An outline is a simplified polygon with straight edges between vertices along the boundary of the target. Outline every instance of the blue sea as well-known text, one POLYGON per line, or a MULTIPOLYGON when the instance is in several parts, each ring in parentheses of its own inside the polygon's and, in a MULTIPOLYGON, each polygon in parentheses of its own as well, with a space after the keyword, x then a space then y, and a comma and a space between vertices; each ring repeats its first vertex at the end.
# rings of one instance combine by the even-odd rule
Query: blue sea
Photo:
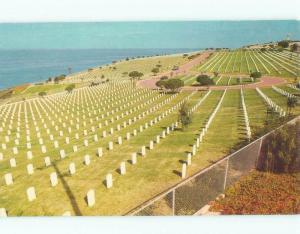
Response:
POLYGON ((168 54, 193 51, 213 47, 222 47, 237 48, 243 45, 276 41, 288 38, 294 40, 300 40, 300 22, 291 20, 277 21, 197 21, 151 22, 98 22, 84 23, 80 22, 66 23, 0 23, 0 89, 6 88, 24 83, 41 81, 56 75, 68 73, 68 68, 75 72, 128 57, 144 56, 162 54, 168 54))

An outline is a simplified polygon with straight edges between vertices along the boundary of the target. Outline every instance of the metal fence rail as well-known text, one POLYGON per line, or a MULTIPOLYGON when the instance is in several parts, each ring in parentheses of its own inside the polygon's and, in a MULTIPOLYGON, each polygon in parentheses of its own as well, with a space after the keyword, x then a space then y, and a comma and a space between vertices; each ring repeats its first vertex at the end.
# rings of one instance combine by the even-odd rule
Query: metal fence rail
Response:
MULTIPOLYGON (((263 142, 274 130, 273 130, 230 155, 220 160, 214 164, 188 178, 171 188, 142 204, 125 215, 145 216, 170 215, 193 215, 210 201, 215 199, 220 194, 224 192, 226 188, 236 182, 241 176, 245 175, 255 168, 257 162, 260 155, 263 142)), ((279 127, 280 128, 288 124, 295 124, 297 120, 300 120, 300 115, 298 117, 279 127)))

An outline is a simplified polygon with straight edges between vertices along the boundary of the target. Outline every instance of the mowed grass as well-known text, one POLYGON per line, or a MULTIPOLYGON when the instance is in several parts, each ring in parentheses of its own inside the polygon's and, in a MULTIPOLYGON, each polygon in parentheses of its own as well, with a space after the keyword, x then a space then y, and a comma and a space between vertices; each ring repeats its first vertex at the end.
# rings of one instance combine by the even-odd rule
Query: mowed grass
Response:
POLYGON ((142 79, 153 75, 152 69, 159 66, 159 72, 171 71, 174 66, 179 66, 188 62, 188 58, 183 56, 182 54, 177 54, 175 55, 157 56, 144 58, 140 58, 132 59, 128 61, 123 60, 115 63, 116 64, 111 64, 93 68, 93 70, 78 73, 68 76, 67 81, 71 82, 74 80, 85 81, 89 80, 91 81, 101 77, 103 75, 104 77, 112 80, 117 79, 128 79, 128 73, 132 71, 138 71, 143 73, 144 75, 142 79))
POLYGON ((57 92, 64 91, 64 89, 69 85, 67 84, 42 84, 40 85, 32 85, 26 88, 26 89, 21 93, 26 95, 31 94, 38 94, 40 92, 45 92, 49 94, 53 92, 57 92))
MULTIPOLYGON (((209 160, 213 161, 230 153, 230 149, 236 145, 239 142, 245 139, 245 131, 243 119, 242 111, 240 107, 240 97, 239 90, 228 90, 226 94, 221 107, 204 138, 203 144, 200 147, 200 153, 201 157, 205 157, 209 160)), ((219 92, 224 92, 222 91, 216 91, 219 92)))
POLYGON ((238 49, 233 51, 223 51, 217 52, 208 60, 204 63, 198 66, 198 71, 205 72, 215 72, 235 74, 237 73, 242 74, 248 74, 255 71, 259 71, 265 75, 273 75, 287 77, 296 77, 298 72, 300 71, 299 64, 300 60, 299 57, 286 55, 286 52, 274 52, 270 51, 262 52, 258 50, 248 50, 238 49))
MULTIPOLYGON (((25 102, 16 104, 12 125, 16 126, 17 114, 21 114, 21 127, 22 137, 20 141, 19 152, 17 156, 13 156, 12 149, 16 132, 15 126, 11 131, 11 139, 7 144, 8 150, 0 150, 4 155, 4 159, 0 164, 0 175, 3 179, 4 174, 9 172, 13 174, 14 184, 10 186, 5 186, 4 179, 0 183, 0 207, 6 208, 9 216, 61 215, 66 211, 71 211, 72 215, 121 215, 173 185, 181 181, 180 173, 182 165, 195 142, 196 136, 204 125, 216 106, 222 95, 223 91, 212 91, 205 101, 198 108, 193 115, 193 123, 185 130, 177 129, 159 143, 155 145, 152 151, 147 150, 146 157, 138 156, 138 164, 132 165, 130 160, 132 152, 140 152, 142 146, 148 146, 150 141, 178 119, 178 110, 174 111, 156 124, 146 129, 128 141, 125 138, 127 132, 131 133, 172 107, 192 93, 182 92, 155 111, 117 132, 116 126, 150 109, 173 95, 169 94, 162 96, 118 120, 110 121, 111 117, 142 104, 154 97, 158 96, 158 92, 153 92, 148 96, 139 89, 125 87, 130 91, 130 95, 121 93, 123 87, 113 90, 105 89, 101 96, 96 96, 95 91, 98 87, 79 90, 74 94, 67 94, 57 103, 51 103, 53 109, 57 104, 59 108, 70 106, 74 108, 71 112, 59 111, 58 116, 54 118, 57 125, 64 129, 65 134, 62 138, 46 118, 46 112, 53 114, 45 104, 50 102, 42 98, 32 101, 32 109, 41 130, 41 136, 48 150, 46 154, 41 153, 37 135, 31 134, 33 158, 29 161, 26 157, 26 140, 24 136, 25 127, 24 122, 25 102), (65 144, 66 131, 57 117, 70 117, 71 113, 81 118, 80 130, 73 129, 70 135, 70 144, 65 144), (67 157, 61 161, 59 155, 59 149, 54 149, 53 144, 43 128, 39 113, 43 116, 59 144, 60 148, 66 151, 67 157), (96 192, 96 204, 92 207, 88 207, 85 199, 86 193, 93 188, 96 192), (96 130, 100 142, 94 142, 91 127, 106 120, 110 122, 108 126, 103 125, 101 129, 96 130), (125 102, 129 105, 123 110, 119 110, 109 116, 105 116, 101 121, 95 121, 96 117, 114 108, 121 107, 125 102), (25 189, 34 185, 38 198, 32 202, 28 202, 25 189), (112 172, 114 183, 113 188, 107 189, 105 185, 105 175, 112 172), (51 187, 49 178, 50 172, 56 172, 59 178, 57 187, 51 187), (118 170, 121 162, 126 162, 127 175, 120 175, 118 170), (36 172, 32 175, 27 174, 26 167, 29 162, 33 164, 36 172), (76 164, 76 174, 71 176, 68 171, 68 167, 71 162, 76 164), (50 156, 53 164, 49 168, 44 166, 44 156, 50 156), (17 168, 10 168, 8 160, 13 157, 17 160, 17 168), (91 164, 86 166, 83 162, 85 154, 91 155, 91 164), (100 158, 95 155, 97 147, 103 147, 104 155, 100 158), (107 148, 109 140, 114 142, 114 150, 108 152, 107 148), (122 136, 123 142, 122 146, 117 144, 117 136, 122 136), (83 146, 83 139, 89 139, 89 147, 83 146), (101 135, 103 130, 107 131, 108 136, 102 139, 101 135), (78 146, 78 152, 74 153, 72 149, 73 144, 78 146), (88 137, 82 134, 83 129, 88 129, 88 137), (82 127, 83 115, 86 119, 86 126, 82 127), (79 133, 80 137, 77 141, 74 137, 74 133, 79 133), (90 123, 87 117, 89 113, 94 122, 90 123), (114 134, 108 134, 111 127, 115 130, 114 134), (113 94, 117 96, 117 100, 110 100, 113 94), (76 107, 79 107, 80 115, 76 114, 76 107), (93 113, 94 110, 102 109, 100 113, 93 113), (105 103, 104 106, 95 106, 100 103, 105 103), (72 100, 68 99, 74 95, 72 100)), ((188 167, 188 176, 193 174, 233 151, 237 144, 246 139, 246 133, 244 119, 240 101, 240 90, 228 90, 222 104, 201 144, 200 149, 192 160, 192 165, 188 167)), ((253 90, 245 90, 244 92, 250 123, 252 130, 262 127, 266 113, 266 106, 261 97, 253 90)), ((284 108, 286 98, 269 88, 261 90, 275 102, 284 108)), ((205 92, 196 92, 188 101, 191 107, 204 97, 205 92)), ((35 127, 32 122, 32 115, 28 114, 29 119, 30 131, 35 133, 35 127)), ((0 132, 0 141, 4 142, 5 132, 0 132)), ((15 107, 4 109, 11 114, 15 107)), ((26 104, 28 112, 30 107, 26 104)))
MULTIPOLYGON (((196 111, 193 116, 193 123, 184 131, 178 129, 165 138, 151 151, 147 150, 146 157, 138 156, 138 165, 132 165, 130 161, 131 152, 139 152, 142 145, 146 145, 178 118, 176 111, 155 125, 150 127, 128 141, 123 139, 123 145, 116 145, 116 137, 120 135, 124 137, 127 132, 137 129, 139 125, 148 121, 177 103, 190 93, 185 92, 180 94, 162 109, 156 111, 128 128, 123 129, 115 135, 100 139, 99 143, 90 143, 89 147, 81 147, 79 141, 71 142, 70 147, 65 147, 68 157, 60 161, 56 150, 51 150, 48 155, 55 160, 54 165, 45 169, 43 165, 43 157, 36 155, 31 162, 35 167, 35 173, 31 175, 26 175, 26 165, 28 161, 24 155, 24 150, 18 157, 18 167, 10 169, 6 162, 0 165, 7 165, 1 168, 2 175, 9 171, 13 173, 15 182, 12 186, 6 186, 2 184, 0 192, 0 204, 7 209, 10 215, 60 215, 69 210, 74 215, 109 215, 123 214, 148 199, 180 181, 180 172, 182 164, 186 159, 187 152, 191 152, 191 147, 195 140, 196 135, 201 129, 219 101, 223 91, 213 91, 196 111), (114 151, 104 150, 104 156, 100 158, 96 157, 95 152, 96 147, 106 147, 109 140, 115 140, 114 151), (87 207, 85 196, 89 189, 96 189, 96 205, 91 208, 87 207), (26 189, 30 186, 34 186, 37 193, 37 200, 28 203, 26 196, 26 189), (54 171, 58 173, 59 181, 57 187, 50 187, 49 174, 54 171), (104 182, 106 173, 113 173, 114 184, 113 188, 107 189, 104 182), (126 161, 127 174, 122 176, 118 173, 118 167, 122 161, 126 161), (68 172, 68 165, 72 162, 76 163, 76 174, 71 177, 68 172), (82 163, 84 154, 89 154, 91 158, 91 163, 88 167, 82 163), (74 144, 80 145, 78 153, 71 153, 69 148, 74 144)), ((203 168, 229 153, 231 148, 245 137, 245 132, 243 118, 240 106, 240 95, 239 90, 229 90, 226 94, 221 107, 214 120, 197 154, 192 160, 192 165, 188 167, 188 174, 190 175, 203 168)), ((246 90, 245 95, 251 125, 262 122, 265 111, 261 98, 252 90, 246 90), (262 115, 253 117, 252 112, 262 115)), ((198 92, 189 99, 191 107, 204 96, 204 92, 198 92)), ((162 96, 156 103, 163 100, 162 96)), ((145 110, 150 107, 146 105, 145 110)))

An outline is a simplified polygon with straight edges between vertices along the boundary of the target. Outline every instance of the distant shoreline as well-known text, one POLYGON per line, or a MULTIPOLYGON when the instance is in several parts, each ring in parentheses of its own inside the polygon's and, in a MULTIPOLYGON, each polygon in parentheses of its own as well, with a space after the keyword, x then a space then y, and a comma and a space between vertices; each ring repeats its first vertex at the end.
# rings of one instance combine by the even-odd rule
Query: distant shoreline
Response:
MULTIPOLYGON (((16 60, 20 59, 17 56, 21 53, 25 60, 31 60, 26 58, 30 56, 25 53, 38 53, 37 57, 40 56, 39 53, 43 54, 43 52, 49 52, 53 59, 54 60, 59 60, 58 56, 63 60, 65 55, 72 51, 74 52, 74 57, 78 58, 82 51, 85 53, 84 57, 78 59, 74 63, 78 62, 78 69, 75 68, 71 75, 87 71, 87 69, 99 66, 104 66, 112 64, 112 61, 117 60, 117 61, 124 60, 126 57, 145 58, 156 56, 175 56, 179 54, 188 53, 192 53, 204 49, 194 48, 190 49, 186 48, 182 48, 172 49, 166 48, 164 49, 137 49, 133 50, 129 49, 54 49, 56 50, 48 49, 41 49, 43 50, 36 49, 32 50, 28 49, 16 50, 0 50, 1 51, 5 51, 9 53, 15 52, 16 60), (103 51, 108 53, 104 59, 101 58, 101 53, 103 51), (90 59, 87 52, 94 52, 90 59), (123 52, 120 56, 116 55, 118 51, 123 52), (112 50, 114 54, 110 57, 109 53, 112 50), (133 56, 133 52, 137 52, 137 55, 133 56), (91 60, 94 64, 88 64, 91 60), (128 57, 124 53, 128 52, 128 57), (166 52, 158 54, 158 52, 162 52, 162 51, 166 52), (142 54, 143 51, 146 54, 142 54), (56 56, 57 52, 59 54, 56 56)), ((44 83, 49 77, 53 77, 62 74, 70 75, 67 71, 68 66, 66 61, 66 65, 62 69, 60 64, 56 65, 61 68, 56 70, 61 71, 55 73, 50 70, 52 69, 47 69, 47 66, 55 66, 56 62, 48 64, 47 57, 44 63, 35 65, 37 67, 31 67, 35 60, 32 59, 32 62, 28 61, 29 68, 33 74, 40 69, 44 69, 39 73, 43 73, 54 74, 52 75, 45 75, 44 74, 45 78, 37 79, 33 77, 42 76, 42 74, 34 76, 31 76, 26 73, 26 71, 20 72, 14 63, 14 61, 11 61, 11 66, 7 69, 10 71, 2 71, 0 66, 0 75, 3 74, 3 82, 7 78, 11 85, 2 85, 0 80, 0 91, 14 88, 27 83, 34 84, 43 82, 44 83), (16 73, 18 73, 18 77, 22 77, 28 75, 27 80, 16 82, 17 76, 12 74, 11 70, 16 69, 16 73), (12 84, 11 80, 15 82, 15 84, 12 84), (27 81, 31 79, 34 81, 27 81)), ((72 62, 71 56, 66 58, 72 62)), ((24 67, 24 71, 28 68, 24 67)))

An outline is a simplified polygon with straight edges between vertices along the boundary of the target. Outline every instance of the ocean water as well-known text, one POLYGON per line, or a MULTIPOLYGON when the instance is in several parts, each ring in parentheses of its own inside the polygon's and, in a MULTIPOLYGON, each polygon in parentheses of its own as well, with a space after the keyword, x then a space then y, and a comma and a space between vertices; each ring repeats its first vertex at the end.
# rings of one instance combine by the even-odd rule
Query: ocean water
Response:
POLYGON ((71 68, 71 72, 76 72, 84 70, 88 68, 110 63, 116 60, 124 59, 128 57, 144 56, 162 54, 170 54, 193 51, 190 49, 30 49, 25 50, 23 49, 15 49, 11 50, 0 50, 0 89, 3 89, 25 83, 36 82, 42 81, 54 76, 61 74, 69 74, 69 68, 71 68))
POLYGON ((169 54, 179 52, 186 52, 211 47, 222 47, 237 48, 247 44, 260 43, 281 40, 287 38, 300 40, 300 21, 286 20, 284 21, 188 21, 166 22, 120 22, 68 23, 10 23, 0 24, 0 89, 28 82, 34 82, 46 79, 51 76, 67 73, 67 68, 71 67, 73 72, 79 71, 94 66, 100 65, 123 58, 141 55, 169 54))

